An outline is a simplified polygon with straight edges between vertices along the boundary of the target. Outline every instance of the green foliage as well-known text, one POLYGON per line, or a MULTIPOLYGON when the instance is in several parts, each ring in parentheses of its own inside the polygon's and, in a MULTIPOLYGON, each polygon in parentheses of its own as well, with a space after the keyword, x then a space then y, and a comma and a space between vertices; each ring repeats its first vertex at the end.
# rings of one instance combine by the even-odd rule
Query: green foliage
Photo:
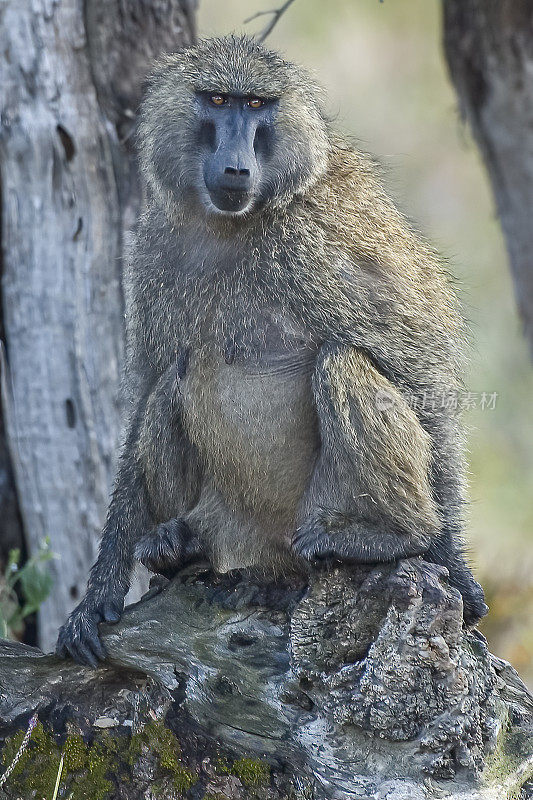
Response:
POLYGON ((3 575, 0 575, 0 636, 4 638, 12 638, 23 630, 24 619, 38 610, 51 591, 53 580, 45 566, 53 557, 49 544, 49 539, 45 538, 38 552, 27 561, 24 565, 20 567, 20 550, 14 549, 10 551, 9 559, 3 575), (22 601, 19 601, 19 594, 22 601))

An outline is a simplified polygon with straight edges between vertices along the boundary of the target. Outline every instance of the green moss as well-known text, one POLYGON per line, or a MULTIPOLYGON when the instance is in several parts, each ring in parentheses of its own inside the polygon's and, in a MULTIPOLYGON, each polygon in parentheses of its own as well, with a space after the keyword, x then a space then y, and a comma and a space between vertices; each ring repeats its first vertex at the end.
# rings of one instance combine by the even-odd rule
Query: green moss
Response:
POLYGON ((107 733, 102 733, 93 743, 88 752, 85 773, 81 778, 76 780, 75 788, 72 800, 106 800, 113 788, 112 782, 107 778, 108 774, 117 770, 118 762, 116 757, 117 751, 117 742, 107 733))
MULTIPOLYGON (((12 736, 6 739, 4 745, 2 753, 2 760, 3 768, 6 769, 12 762, 21 745, 26 731, 21 730, 12 736)), ((14 784, 17 778, 21 775, 29 759, 29 752, 27 749, 23 754, 12 772, 11 780, 14 784)))
MULTIPOLYGON (((67 737, 63 750, 64 762, 61 787, 68 787, 70 800, 106 800, 114 786, 106 776, 117 769, 116 757, 117 743, 107 734, 101 734, 89 748, 79 734, 72 734, 67 737)), ((46 732, 39 722, 33 732, 28 747, 8 781, 7 787, 22 797, 50 798, 53 793, 59 769, 61 753, 52 735, 46 732)), ((10 764, 24 736, 24 731, 20 731, 5 741, 1 760, 6 767, 10 764)))
MULTIPOLYGON (((28 796, 30 792, 38 797, 45 797, 50 796, 54 788, 59 767, 60 759, 59 751, 53 739, 44 729, 41 723, 38 723, 34 729, 29 744, 10 777, 8 783, 16 792, 28 796)), ((5 769, 10 765, 24 738, 25 731, 20 731, 5 741, 2 755, 2 759, 5 769)))
POLYGON ((38 722, 33 731, 30 741, 32 750, 37 753, 49 755, 56 749, 54 739, 44 729, 43 725, 39 722, 38 722))
POLYGON ((226 795, 219 793, 216 794, 208 793, 203 796, 202 800, 229 800, 229 799, 226 795))
POLYGON ((142 732, 132 736, 127 756, 128 763, 133 766, 140 756, 145 748, 149 750, 156 756, 160 768, 169 775, 176 790, 181 793, 188 791, 198 780, 197 775, 183 764, 181 757, 181 749, 178 739, 165 725, 159 722, 152 721, 147 724, 142 732))
POLYGON ((130 767, 133 767, 141 755, 143 748, 145 745, 144 739, 142 733, 134 733, 131 737, 129 746, 126 755, 126 761, 130 767))
POLYGON ((113 784, 108 780, 99 772, 95 773, 89 773, 78 779, 69 796, 69 800, 106 800, 110 797, 110 793, 113 788, 113 784))
POLYGON ((230 765, 227 760, 220 756, 218 756, 215 761, 214 765, 216 773, 220 775, 227 775, 232 774, 232 769, 230 765))
POLYGON ((88 748, 80 734, 74 734, 67 737, 63 751, 64 757, 64 768, 66 772, 77 772, 85 768, 87 764, 88 754, 88 748))
POLYGON ((152 748, 157 751, 161 767, 173 772, 181 767, 181 748, 179 742, 171 731, 163 725, 153 722, 146 725, 145 732, 147 737, 152 748))
MULTIPOLYGON (((165 725, 159 722, 149 722, 141 733, 133 735, 130 739, 105 732, 98 732, 89 746, 79 733, 70 733, 61 751, 51 734, 47 733, 40 723, 35 727, 27 749, 18 763, 8 781, 7 788, 17 796, 28 798, 50 798, 53 794, 62 752, 64 757, 61 790, 71 800, 108 800, 115 788, 110 776, 116 776, 120 783, 131 779, 131 771, 142 755, 151 755, 158 767, 161 791, 168 793, 169 783, 177 794, 183 795, 198 781, 197 775, 182 762, 180 742, 165 725)), ((23 740, 25 731, 20 731, 5 741, 1 756, 4 770, 11 763, 23 740)))
POLYGON ((270 781, 270 769, 268 765, 258 760, 247 758, 242 758, 234 762, 232 769, 233 774, 237 776, 243 785, 247 787, 253 787, 266 786, 270 781))
POLYGON ((174 787, 179 791, 184 792, 191 788, 196 783, 198 779, 196 774, 190 770, 184 767, 179 767, 174 771, 173 778, 174 787))

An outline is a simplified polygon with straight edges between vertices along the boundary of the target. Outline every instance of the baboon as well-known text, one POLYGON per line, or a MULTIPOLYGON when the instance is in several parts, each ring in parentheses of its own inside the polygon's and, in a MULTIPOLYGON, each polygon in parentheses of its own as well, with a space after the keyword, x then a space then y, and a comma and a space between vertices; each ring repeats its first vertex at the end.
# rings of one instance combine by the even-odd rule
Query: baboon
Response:
POLYGON ((331 130, 319 89, 305 71, 247 37, 214 38, 162 59, 151 74, 139 119, 139 151, 148 197, 127 267, 127 385, 131 411, 98 558, 91 571, 86 595, 59 633, 57 652, 93 666, 105 656, 96 626, 119 619, 135 556, 153 571, 171 575, 190 559, 207 558, 219 572, 246 566, 262 569, 265 577, 306 573, 316 561, 380 562, 418 555, 448 567, 450 583, 462 593, 466 625, 475 623, 487 612, 482 593, 463 557, 461 538, 464 497, 463 436, 452 398, 459 388, 464 334, 457 302, 436 253, 416 235, 383 190, 373 161, 331 130))

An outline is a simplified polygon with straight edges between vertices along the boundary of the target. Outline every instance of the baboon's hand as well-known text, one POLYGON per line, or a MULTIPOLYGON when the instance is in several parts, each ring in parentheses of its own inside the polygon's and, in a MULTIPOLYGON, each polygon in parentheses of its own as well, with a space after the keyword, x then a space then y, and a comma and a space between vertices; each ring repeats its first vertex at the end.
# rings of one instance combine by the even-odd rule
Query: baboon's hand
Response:
POLYGON ((82 601, 74 610, 67 621, 60 630, 56 647, 56 654, 62 658, 71 657, 80 664, 96 667, 99 661, 105 659, 106 653, 100 639, 98 631, 98 623, 103 622, 113 623, 119 621, 123 608, 123 597, 107 594, 101 598, 97 598, 89 592, 82 601))

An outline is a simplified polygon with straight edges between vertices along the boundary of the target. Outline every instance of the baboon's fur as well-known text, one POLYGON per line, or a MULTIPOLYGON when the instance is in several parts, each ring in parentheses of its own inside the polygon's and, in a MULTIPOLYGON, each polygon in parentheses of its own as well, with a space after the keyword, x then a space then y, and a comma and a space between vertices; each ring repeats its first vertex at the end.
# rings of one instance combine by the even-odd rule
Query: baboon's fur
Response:
POLYGON ((276 572, 302 568, 303 560, 323 556, 375 562, 419 553, 448 567, 451 581, 463 594, 466 620, 474 622, 485 612, 482 590, 474 581, 461 552, 461 513, 464 495, 463 439, 457 413, 445 403, 459 387, 463 329, 456 301, 436 253, 416 235, 382 189, 372 160, 332 133, 321 108, 320 93, 306 73, 248 38, 213 39, 162 60, 154 71, 142 110, 139 132, 140 158, 150 196, 132 250, 127 276, 128 384, 133 407, 98 561, 92 569, 87 596, 60 634, 59 652, 91 637, 99 619, 119 615, 138 541, 138 555, 156 570, 180 566, 187 553, 203 550, 219 570, 251 564, 276 572), (258 208, 237 218, 206 213, 198 195, 199 155, 191 100, 195 89, 279 98, 274 155, 265 167, 258 208))

